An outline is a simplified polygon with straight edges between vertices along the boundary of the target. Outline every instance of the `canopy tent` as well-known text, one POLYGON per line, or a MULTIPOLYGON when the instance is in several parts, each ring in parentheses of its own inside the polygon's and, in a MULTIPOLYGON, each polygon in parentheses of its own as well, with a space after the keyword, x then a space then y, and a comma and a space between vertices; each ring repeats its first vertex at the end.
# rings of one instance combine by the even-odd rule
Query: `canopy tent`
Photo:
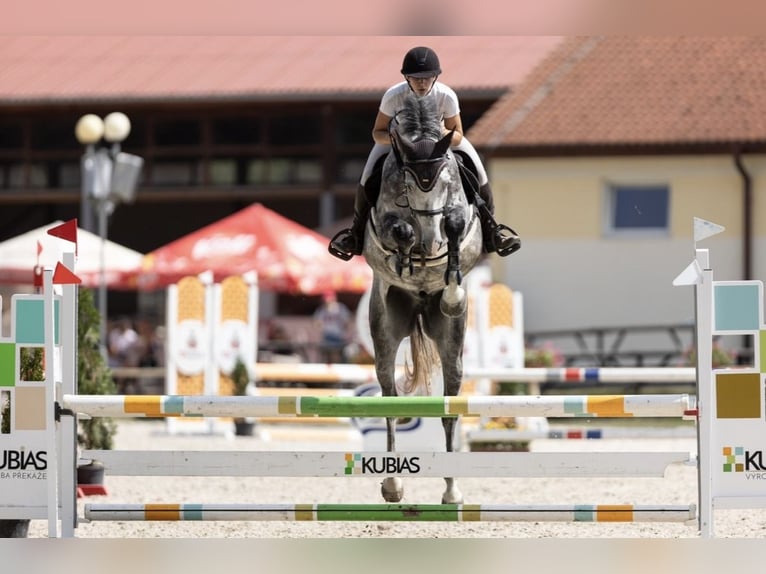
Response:
POLYGON ((261 289, 287 293, 313 295, 328 290, 346 292, 363 293, 372 282, 372 273, 364 259, 360 257, 344 262, 330 255, 327 249, 329 239, 255 202, 250 206, 174 241, 145 255, 136 279, 137 287, 144 290, 160 288, 176 282, 184 277, 210 271, 217 282, 229 276, 255 271, 261 289))
MULTIPOLYGON (((34 268, 38 265, 44 268, 55 268, 57 262, 62 262, 63 252, 75 251, 75 244, 50 235, 46 232, 64 222, 55 221, 50 224, 29 231, 0 243, 0 284, 34 285, 34 268)), ((77 253, 74 272, 86 287, 96 287, 100 285, 102 239, 98 236, 85 230, 77 229, 77 253)), ((138 252, 108 240, 104 240, 105 284, 111 288, 126 288, 125 280, 129 273, 140 265, 143 255, 138 252)))

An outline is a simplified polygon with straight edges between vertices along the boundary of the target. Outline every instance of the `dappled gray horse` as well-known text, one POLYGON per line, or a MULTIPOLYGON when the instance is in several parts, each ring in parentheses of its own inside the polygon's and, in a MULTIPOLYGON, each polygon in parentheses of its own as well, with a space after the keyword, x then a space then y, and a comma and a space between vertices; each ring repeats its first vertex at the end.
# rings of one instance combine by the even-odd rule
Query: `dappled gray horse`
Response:
MULTIPOLYGON (((450 148, 451 132, 442 138, 442 125, 432 97, 416 98, 412 96, 403 110, 396 115, 391 126, 392 148, 383 165, 381 189, 366 229, 364 256, 374 272, 369 311, 371 333, 374 345, 376 374, 384 396, 415 393, 424 386, 429 390, 432 373, 441 365, 445 395, 454 396, 459 393, 462 380, 462 354, 466 323, 466 294, 461 284, 463 276, 476 264, 482 253, 481 229, 474 205, 469 203, 463 190, 458 164, 450 148), (401 341, 410 336, 411 365, 406 370, 407 377, 401 389, 397 389, 395 378, 395 360, 401 341)), ((382 484, 382 495, 387 502, 399 502, 403 495, 401 478, 387 477, 382 484)), ((461 503, 462 496, 453 478, 445 477, 446 489, 442 497, 442 503, 461 503)), ((447 452, 452 451, 456 418, 444 417, 443 423, 447 452)), ((387 418, 387 450, 394 452, 396 418, 387 418)))

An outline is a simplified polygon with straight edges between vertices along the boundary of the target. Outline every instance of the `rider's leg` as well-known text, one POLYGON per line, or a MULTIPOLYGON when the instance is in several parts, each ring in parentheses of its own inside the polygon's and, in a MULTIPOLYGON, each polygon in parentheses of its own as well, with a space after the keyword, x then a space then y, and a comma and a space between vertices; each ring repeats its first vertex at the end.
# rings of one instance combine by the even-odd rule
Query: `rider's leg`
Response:
POLYGON ((360 183, 356 192, 354 207, 354 218, 351 227, 340 231, 331 240, 329 246, 329 250, 332 255, 344 260, 348 260, 354 255, 361 255, 363 249, 364 239, 364 233, 370 209, 370 205, 367 199, 366 192, 364 185, 360 183))
POLYGON ((484 240, 484 248, 487 253, 497 252, 497 254, 504 257, 518 250, 521 245, 521 240, 514 230, 507 226, 497 223, 494 217, 494 200, 490 186, 487 182, 480 186, 478 192, 480 197, 484 203, 484 208, 478 209, 482 227, 482 233, 484 240))
POLYGON ((477 152, 467 139, 463 137, 460 144, 454 147, 458 150, 464 152, 474 164, 479 182, 478 194, 485 205, 478 208, 481 223, 485 251, 489 253, 494 252, 501 256, 506 256, 518 250, 521 245, 520 239, 514 230, 507 226, 497 223, 494 217, 494 199, 486 171, 477 152))
POLYGON ((356 192, 354 207, 354 218, 351 227, 338 232, 331 240, 328 249, 331 254, 343 260, 348 260, 355 255, 361 255, 363 250, 365 229, 372 203, 376 201, 377 197, 368 197, 368 188, 375 196, 379 191, 379 181, 375 178, 380 176, 374 171, 379 159, 389 152, 391 146, 375 144, 371 151, 364 168, 361 180, 356 192))

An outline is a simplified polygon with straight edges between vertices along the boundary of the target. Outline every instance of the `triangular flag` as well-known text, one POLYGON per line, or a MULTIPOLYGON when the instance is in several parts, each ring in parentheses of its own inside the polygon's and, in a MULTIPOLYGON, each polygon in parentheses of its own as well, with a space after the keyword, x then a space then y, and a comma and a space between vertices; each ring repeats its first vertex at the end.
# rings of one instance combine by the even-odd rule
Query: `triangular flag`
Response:
POLYGON ((700 284, 701 283, 702 273, 699 265, 696 259, 695 259, 673 280, 673 286, 684 286, 700 284))
POLYGON ((54 271, 52 280, 53 284, 79 284, 83 281, 76 275, 64 265, 62 263, 58 262, 54 271))
POLYGON ((702 240, 720 233, 724 231, 725 227, 700 218, 694 217, 694 239, 695 243, 702 240))
POLYGON ((71 242, 75 243, 75 254, 77 254, 77 219, 75 218, 59 225, 48 230, 47 233, 52 236, 61 238, 71 242))
POLYGON ((41 242, 38 239, 37 244, 37 256, 39 257, 43 250, 43 246, 41 242))

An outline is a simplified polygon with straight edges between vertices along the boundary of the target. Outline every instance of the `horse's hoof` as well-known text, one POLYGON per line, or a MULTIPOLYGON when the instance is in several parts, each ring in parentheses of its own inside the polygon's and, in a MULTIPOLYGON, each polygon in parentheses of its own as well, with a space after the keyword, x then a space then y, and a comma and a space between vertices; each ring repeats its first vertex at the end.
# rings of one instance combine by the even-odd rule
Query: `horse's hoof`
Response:
POLYGON ((403 497, 403 484, 401 478, 395 477, 390 477, 383 480, 381 484, 381 493, 385 501, 392 503, 400 502, 403 497))
POLYGON ((442 497, 442 504, 463 504, 464 500, 462 493, 459 490, 454 492, 445 492, 442 497))

